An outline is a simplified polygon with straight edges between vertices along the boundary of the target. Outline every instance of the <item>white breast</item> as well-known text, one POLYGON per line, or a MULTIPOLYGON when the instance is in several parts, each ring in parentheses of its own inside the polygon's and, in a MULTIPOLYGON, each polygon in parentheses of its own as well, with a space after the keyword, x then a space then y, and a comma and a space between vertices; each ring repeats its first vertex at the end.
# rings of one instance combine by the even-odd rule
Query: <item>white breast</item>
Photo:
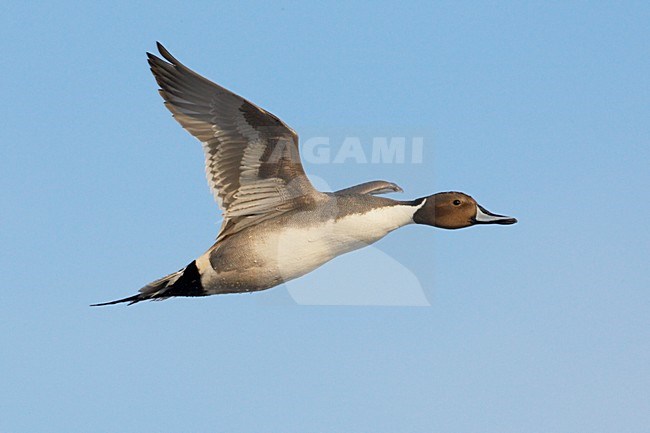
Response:
POLYGON ((266 258, 278 271, 283 280, 287 281, 305 274, 318 267, 337 256, 363 247, 377 241, 393 230, 413 222, 412 217, 415 209, 411 206, 403 206, 402 205, 374 209, 364 214, 351 214, 337 220, 331 220, 313 227, 290 226, 276 233, 267 234, 256 245, 257 253, 266 258))

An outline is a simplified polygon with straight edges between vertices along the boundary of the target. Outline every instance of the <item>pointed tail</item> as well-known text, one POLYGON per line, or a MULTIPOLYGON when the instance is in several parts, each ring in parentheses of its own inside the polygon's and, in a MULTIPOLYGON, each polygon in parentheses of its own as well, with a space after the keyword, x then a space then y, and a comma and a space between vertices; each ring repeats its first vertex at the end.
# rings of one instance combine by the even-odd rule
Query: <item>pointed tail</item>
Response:
POLYGON ((176 272, 150 283, 142 288, 136 295, 113 301, 103 303, 93 304, 90 306, 102 306, 111 305, 128 302, 131 305, 138 302, 146 300, 161 300, 176 296, 204 296, 207 294, 202 285, 199 272, 195 260, 187 266, 176 272))

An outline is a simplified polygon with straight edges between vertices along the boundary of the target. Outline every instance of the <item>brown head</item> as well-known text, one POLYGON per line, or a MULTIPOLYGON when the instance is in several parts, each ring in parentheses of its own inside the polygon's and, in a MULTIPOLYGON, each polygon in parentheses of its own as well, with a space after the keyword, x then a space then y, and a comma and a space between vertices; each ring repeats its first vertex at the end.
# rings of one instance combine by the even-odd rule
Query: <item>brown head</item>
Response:
POLYGON ((495 214, 488 211, 477 203, 471 196, 460 192, 443 192, 421 199, 423 202, 413 216, 414 223, 424 224, 446 229, 457 229, 479 224, 496 224, 507 225, 517 223, 516 219, 511 217, 495 214))

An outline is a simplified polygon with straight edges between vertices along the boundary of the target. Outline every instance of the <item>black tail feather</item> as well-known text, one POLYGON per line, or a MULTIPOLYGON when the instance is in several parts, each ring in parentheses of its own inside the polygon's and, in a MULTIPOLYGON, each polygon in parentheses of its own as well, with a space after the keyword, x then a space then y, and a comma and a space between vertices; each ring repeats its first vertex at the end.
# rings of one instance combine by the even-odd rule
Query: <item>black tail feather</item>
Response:
POLYGON ((146 300, 161 300, 176 296, 184 296, 188 297, 203 296, 207 294, 202 285, 200 275, 195 260, 186 267, 178 271, 151 283, 141 289, 139 293, 133 296, 113 301, 103 303, 93 304, 90 306, 105 306, 128 302, 131 305, 138 302, 146 300))
POLYGON ((133 296, 121 299, 108 302, 93 304, 90 305, 91 307, 102 306, 112 305, 122 303, 129 302, 129 306, 140 301, 144 300, 146 298, 142 298, 140 294, 138 294, 133 296))

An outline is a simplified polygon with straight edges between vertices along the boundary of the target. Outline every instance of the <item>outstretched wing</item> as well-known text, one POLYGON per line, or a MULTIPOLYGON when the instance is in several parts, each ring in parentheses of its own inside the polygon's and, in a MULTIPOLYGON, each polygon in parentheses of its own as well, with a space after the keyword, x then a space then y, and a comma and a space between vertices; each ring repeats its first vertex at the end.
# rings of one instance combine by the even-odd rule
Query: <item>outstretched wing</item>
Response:
POLYGON ((370 181, 357 185, 340 190, 336 191, 335 194, 367 194, 376 195, 389 193, 396 192, 403 192, 403 189, 396 184, 391 182, 383 181, 370 181))
POLYGON ((306 176, 300 160, 297 134, 277 117, 239 96, 197 74, 177 60, 158 42, 157 47, 164 60, 147 52, 148 61, 166 105, 180 125, 202 142, 206 160, 206 171, 208 182, 217 201, 224 212, 224 221, 218 239, 297 207, 314 201, 321 194, 313 188, 306 176))

